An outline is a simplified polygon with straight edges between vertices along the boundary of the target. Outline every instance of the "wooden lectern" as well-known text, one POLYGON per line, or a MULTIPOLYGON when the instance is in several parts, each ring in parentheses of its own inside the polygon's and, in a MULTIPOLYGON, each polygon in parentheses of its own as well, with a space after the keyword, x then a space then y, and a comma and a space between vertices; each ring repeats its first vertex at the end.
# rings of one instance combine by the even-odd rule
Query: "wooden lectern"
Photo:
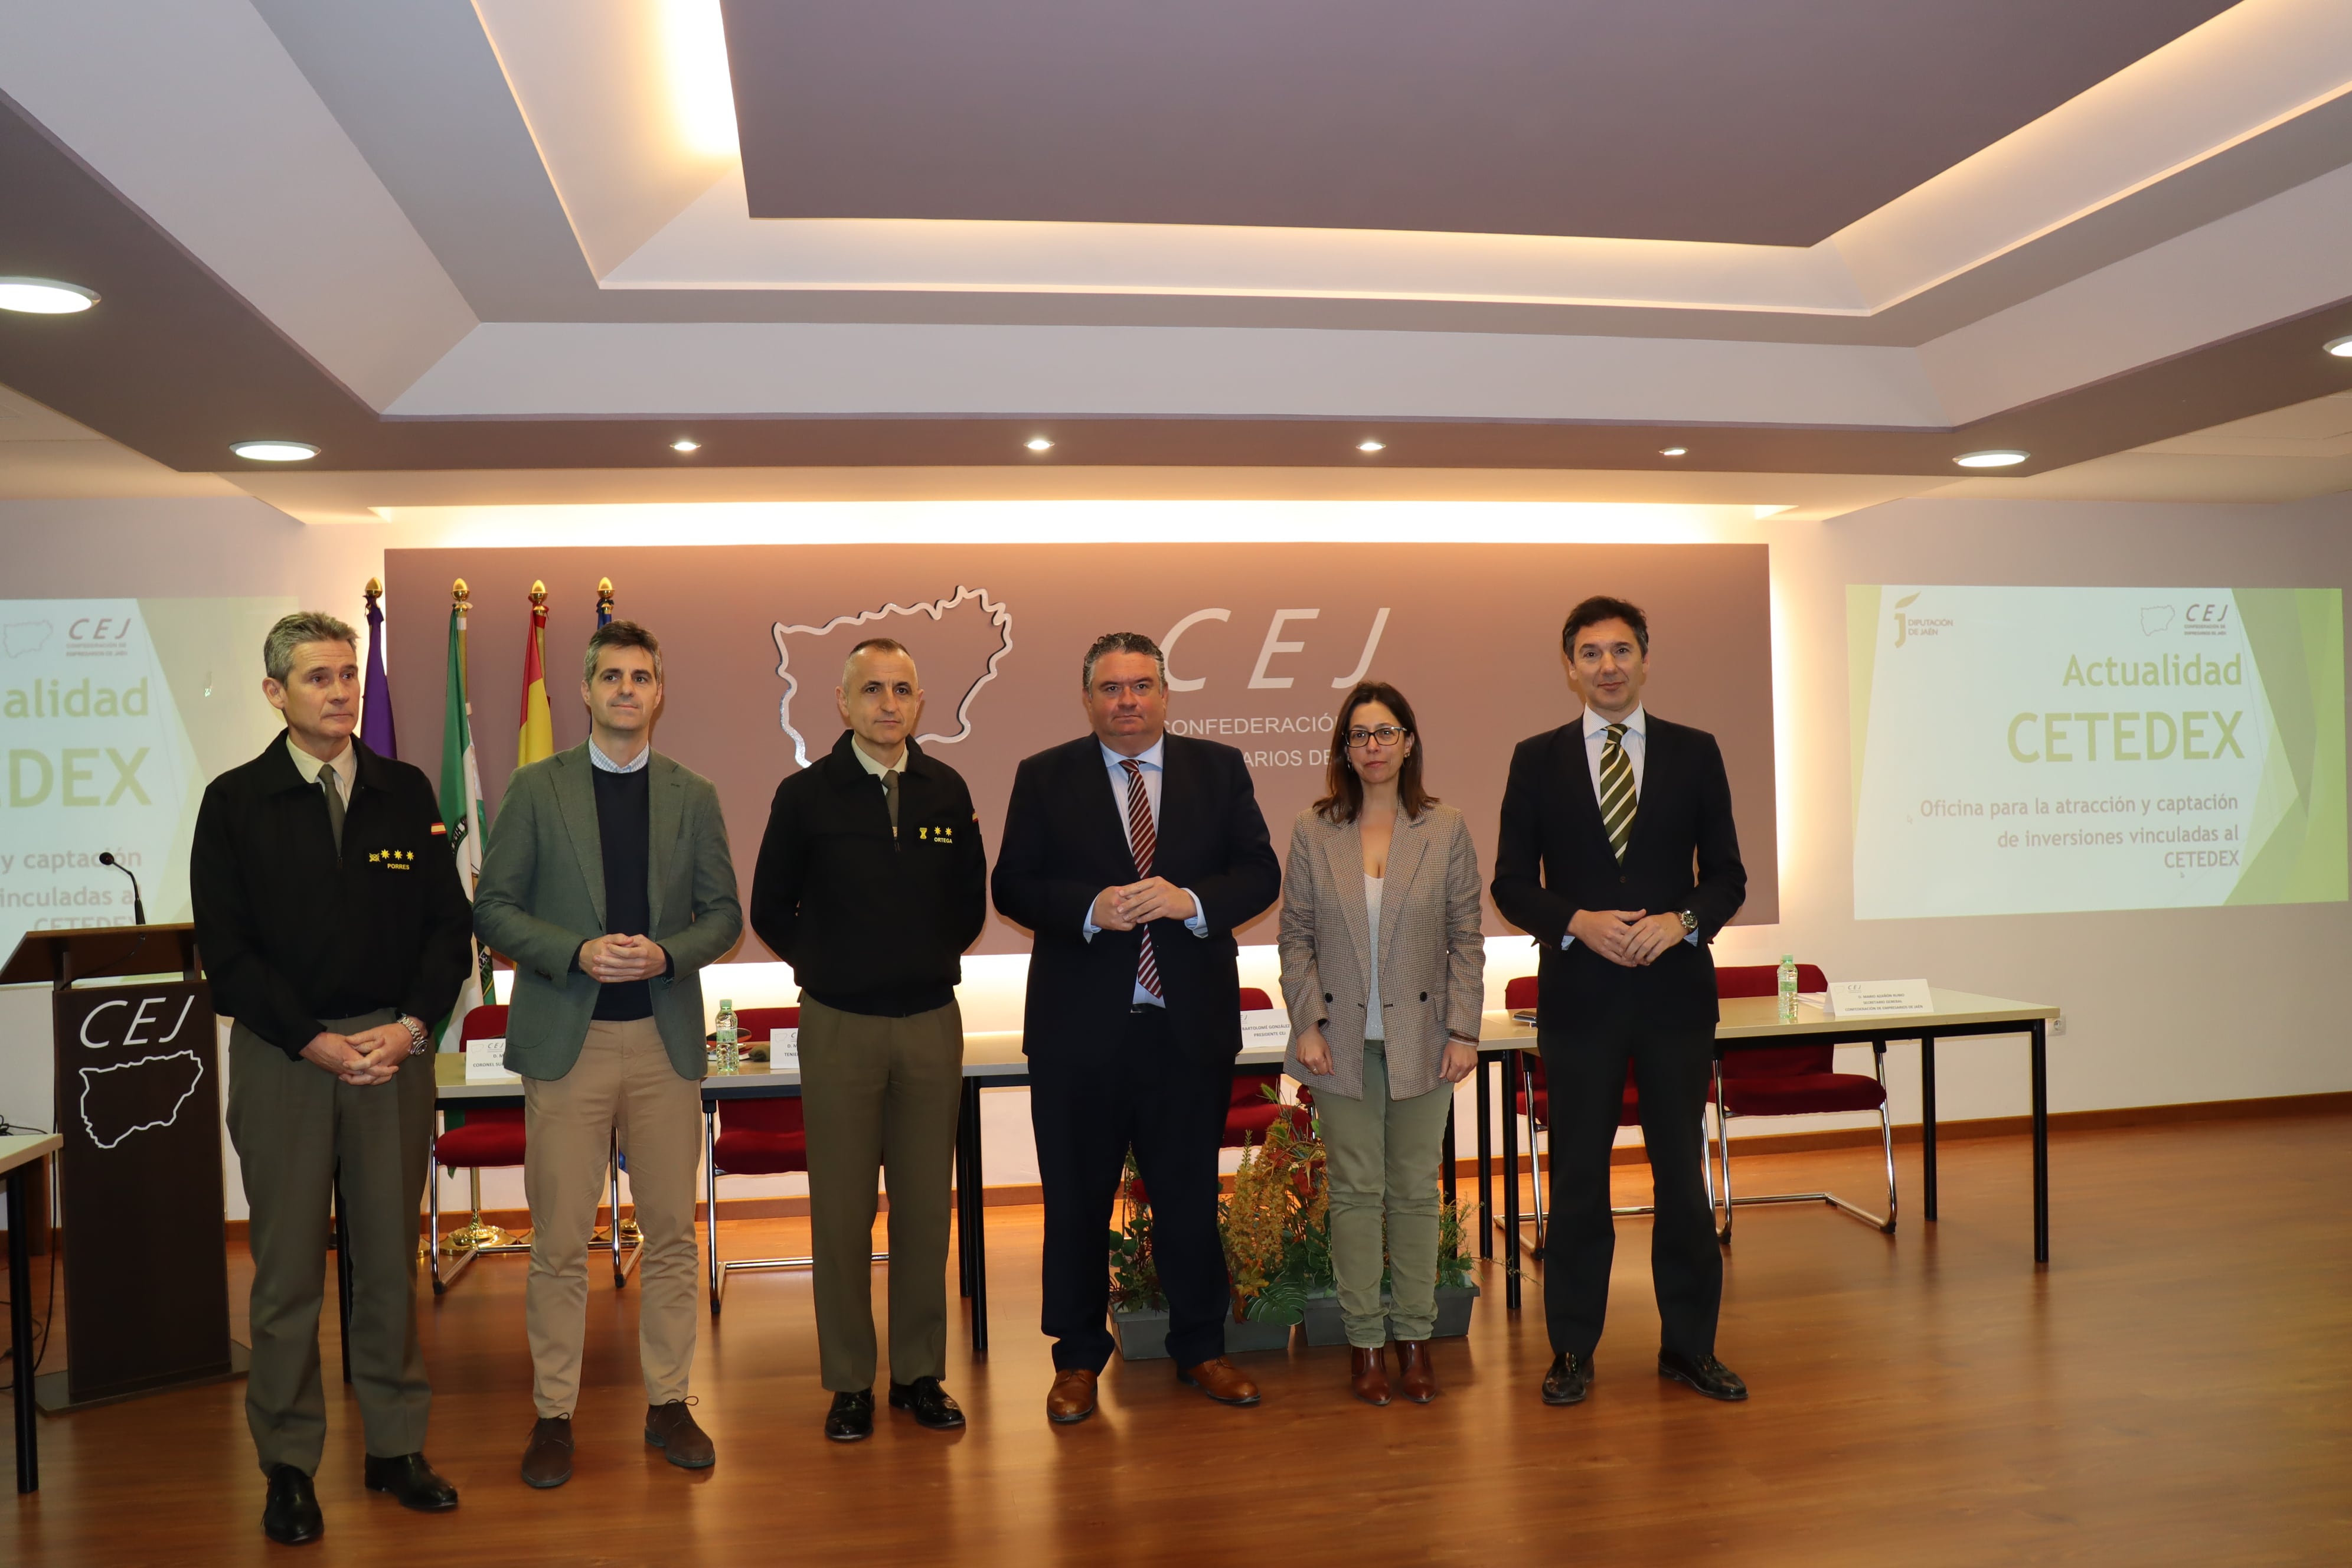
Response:
POLYGON ((0 984, 50 984, 64 1243, 62 1256, 68 1365, 35 1382, 39 1406, 50 1413, 243 1373, 247 1355, 229 1337, 220 1122, 219 1051, 209 987, 202 977, 191 924, 29 931, 0 971, 0 984))

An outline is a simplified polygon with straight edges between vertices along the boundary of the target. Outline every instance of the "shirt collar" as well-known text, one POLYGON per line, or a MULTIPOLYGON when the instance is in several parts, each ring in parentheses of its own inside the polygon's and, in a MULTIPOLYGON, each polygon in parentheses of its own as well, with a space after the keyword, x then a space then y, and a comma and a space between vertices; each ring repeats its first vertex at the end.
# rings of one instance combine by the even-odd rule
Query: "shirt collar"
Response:
POLYGON ((290 732, 286 737, 286 750, 306 784, 316 786, 322 771, 331 767, 337 775, 339 793, 347 802, 352 795, 357 768, 357 745, 355 741, 348 741, 341 752, 331 761, 322 761, 292 742, 290 732))
POLYGON ((903 742, 898 761, 887 765, 875 760, 858 744, 853 733, 849 747, 861 767, 871 775, 880 778, 890 773, 903 772, 908 759, 907 745, 903 742))
POLYGON ((614 763, 603 752, 592 737, 587 743, 589 757, 593 766, 599 771, 616 773, 627 773, 642 771, 648 765, 652 753, 650 744, 644 748, 632 762, 625 765, 614 763))
MULTIPOLYGON (((1583 712, 1582 731, 1588 740, 1601 735, 1612 722, 1620 722, 1588 708, 1583 712)), ((1643 707, 1639 702, 1622 721, 1631 735, 1646 739, 1646 716, 1643 707)))
POLYGON ((1145 751, 1131 758, 1124 756, 1098 742, 1107 767, 1114 771, 1119 770, 1122 763, 1131 760, 1153 771, 1165 771, 1163 759, 1165 734, 1145 751))

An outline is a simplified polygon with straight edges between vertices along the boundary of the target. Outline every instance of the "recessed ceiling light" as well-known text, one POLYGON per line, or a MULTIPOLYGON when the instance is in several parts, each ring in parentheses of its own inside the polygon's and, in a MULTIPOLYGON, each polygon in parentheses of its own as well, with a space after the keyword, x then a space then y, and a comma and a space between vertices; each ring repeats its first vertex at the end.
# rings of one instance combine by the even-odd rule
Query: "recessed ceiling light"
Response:
POLYGON ((670 449, 680 454, 689 454, 700 450, 700 444, 690 438, 681 438, 670 444, 670 449))
POLYGON ((0 309, 32 314, 68 314, 89 310, 100 298, 94 291, 74 284, 30 277, 0 277, 0 309))
POLYGON ((2352 334, 2336 338, 2324 345, 2325 351, 2335 357, 2352 358, 2352 334))
POLYGON ((1033 452, 1042 453, 1053 449, 1054 442, 1046 437, 1041 436, 1032 437, 1024 443, 1027 449, 1033 452))
POLYGON ((1990 468, 2011 467, 2026 461, 2031 454, 2020 449, 2004 448, 1976 451, 1957 456, 1953 460, 1958 466, 1971 468, 1990 468))
POLYGON ((1385 443, 1376 439, 1369 438, 1359 443, 1357 448, 1360 453, 1374 454, 1385 450, 1385 443))
POLYGON ((1660 455, 1668 458, 1679 458, 1687 455, 1687 448, 1679 445, 1660 449, 1660 455))
POLYGON ((306 443, 278 440, 255 440, 235 443, 231 449, 238 457, 252 460, 272 462, 298 462, 315 458, 320 450, 316 446, 306 443))

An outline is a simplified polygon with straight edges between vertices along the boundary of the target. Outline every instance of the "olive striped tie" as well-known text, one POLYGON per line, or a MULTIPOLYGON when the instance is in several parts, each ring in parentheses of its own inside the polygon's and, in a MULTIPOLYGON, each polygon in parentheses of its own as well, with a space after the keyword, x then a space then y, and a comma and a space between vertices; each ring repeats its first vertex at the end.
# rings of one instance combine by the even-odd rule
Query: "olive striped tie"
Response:
POLYGON ((1622 863, 1638 804, 1632 766, 1622 744, 1628 727, 1622 723, 1612 723, 1607 728, 1600 762, 1600 806, 1605 828, 1617 858, 1622 863))

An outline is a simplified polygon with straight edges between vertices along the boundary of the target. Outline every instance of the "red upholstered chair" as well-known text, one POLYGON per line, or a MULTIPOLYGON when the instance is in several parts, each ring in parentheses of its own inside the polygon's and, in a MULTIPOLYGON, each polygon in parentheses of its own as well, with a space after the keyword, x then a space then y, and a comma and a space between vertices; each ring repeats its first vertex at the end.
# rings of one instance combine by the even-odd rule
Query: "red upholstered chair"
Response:
MULTIPOLYGON (((1238 1148, 1265 1142, 1265 1134, 1276 1120, 1287 1116, 1299 1135, 1304 1136, 1309 1128, 1311 1096, 1302 1087, 1299 1104, 1283 1104, 1266 1097, 1268 1088, 1278 1091, 1284 1076, 1280 1068, 1270 1071, 1236 1073, 1234 1077, 1221 1147, 1238 1148)), ((1274 1004, 1266 992, 1258 988, 1243 988, 1238 1003, 1242 1012, 1270 1010, 1274 1004)))
MULTIPOLYGON (((1892 1235, 1896 1228, 1896 1194, 1890 1115, 1885 1082, 1884 1046, 1874 1047, 1874 1076, 1834 1071, 1834 1047, 1827 1044, 1752 1046, 1727 1040, 1719 1050, 1716 1087, 1717 1156, 1721 1166, 1724 1203, 1720 1238, 1729 1242, 1735 1205, 1820 1201, 1892 1235), (1886 1214, 1878 1216, 1826 1191, 1732 1196, 1728 1163, 1728 1125, 1739 1117, 1873 1111, 1880 1115, 1887 1185, 1886 1214)), ((1718 995, 1723 998, 1769 996, 1777 994, 1777 965, 1720 967, 1717 970, 1718 995)), ((1826 989, 1826 976, 1817 965, 1798 965, 1798 989, 1816 993, 1826 989)))
MULTIPOLYGON (((814 1260, 809 1257, 724 1260, 720 1251, 717 1182, 721 1175, 777 1175, 808 1171, 803 1100, 797 1096, 715 1100, 706 1103, 706 1213, 709 1310, 715 1317, 720 1312, 725 1279, 730 1271, 810 1268, 814 1260)), ((766 1043, 774 1030, 797 1028, 801 1011, 797 1006, 742 1008, 737 1011, 739 1037, 746 1046, 766 1043)), ((887 1252, 876 1252, 873 1261, 887 1261, 887 1252)))
MULTIPOLYGON (((429 1147, 428 1232, 436 1244, 430 1249, 432 1286, 436 1296, 446 1291, 476 1257, 485 1253, 528 1252, 528 1232, 514 1234, 487 1224, 482 1217, 480 1170, 486 1167, 514 1167, 523 1165, 525 1150, 524 1110, 519 1107, 473 1109, 461 1114, 462 1124, 441 1128, 436 1116, 429 1147), (472 1211, 470 1222, 442 1238, 440 1225, 440 1171, 468 1170, 472 1211), (445 1272, 440 1258, 446 1249, 455 1259, 445 1272)), ((488 1003, 470 1009, 461 1025, 461 1041, 499 1038, 506 1033, 508 1007, 488 1003)))
MULTIPOLYGON (((1538 1262, 1543 1258, 1546 1234, 1543 1187, 1544 1158, 1538 1151, 1538 1133, 1548 1150, 1551 1125, 1548 1089, 1541 1056, 1536 1051, 1517 1052, 1520 1076, 1513 1110, 1527 1120, 1533 1201, 1530 1223, 1536 1234, 1528 1256, 1538 1262)), ((1506 985, 1506 1010, 1512 1013, 1534 1013, 1538 1004, 1538 981, 1534 975, 1511 978, 1506 985)), ((1619 1126, 1640 1126, 1639 1097, 1635 1076, 1629 1061, 1620 1110, 1619 1126)), ((1654 1214, 1654 1205, 1612 1207, 1612 1215, 1628 1216, 1654 1214)), ((1707 1179, 1710 1200, 1713 1193, 1712 1172, 1703 1161, 1703 1172, 1707 1179)))

